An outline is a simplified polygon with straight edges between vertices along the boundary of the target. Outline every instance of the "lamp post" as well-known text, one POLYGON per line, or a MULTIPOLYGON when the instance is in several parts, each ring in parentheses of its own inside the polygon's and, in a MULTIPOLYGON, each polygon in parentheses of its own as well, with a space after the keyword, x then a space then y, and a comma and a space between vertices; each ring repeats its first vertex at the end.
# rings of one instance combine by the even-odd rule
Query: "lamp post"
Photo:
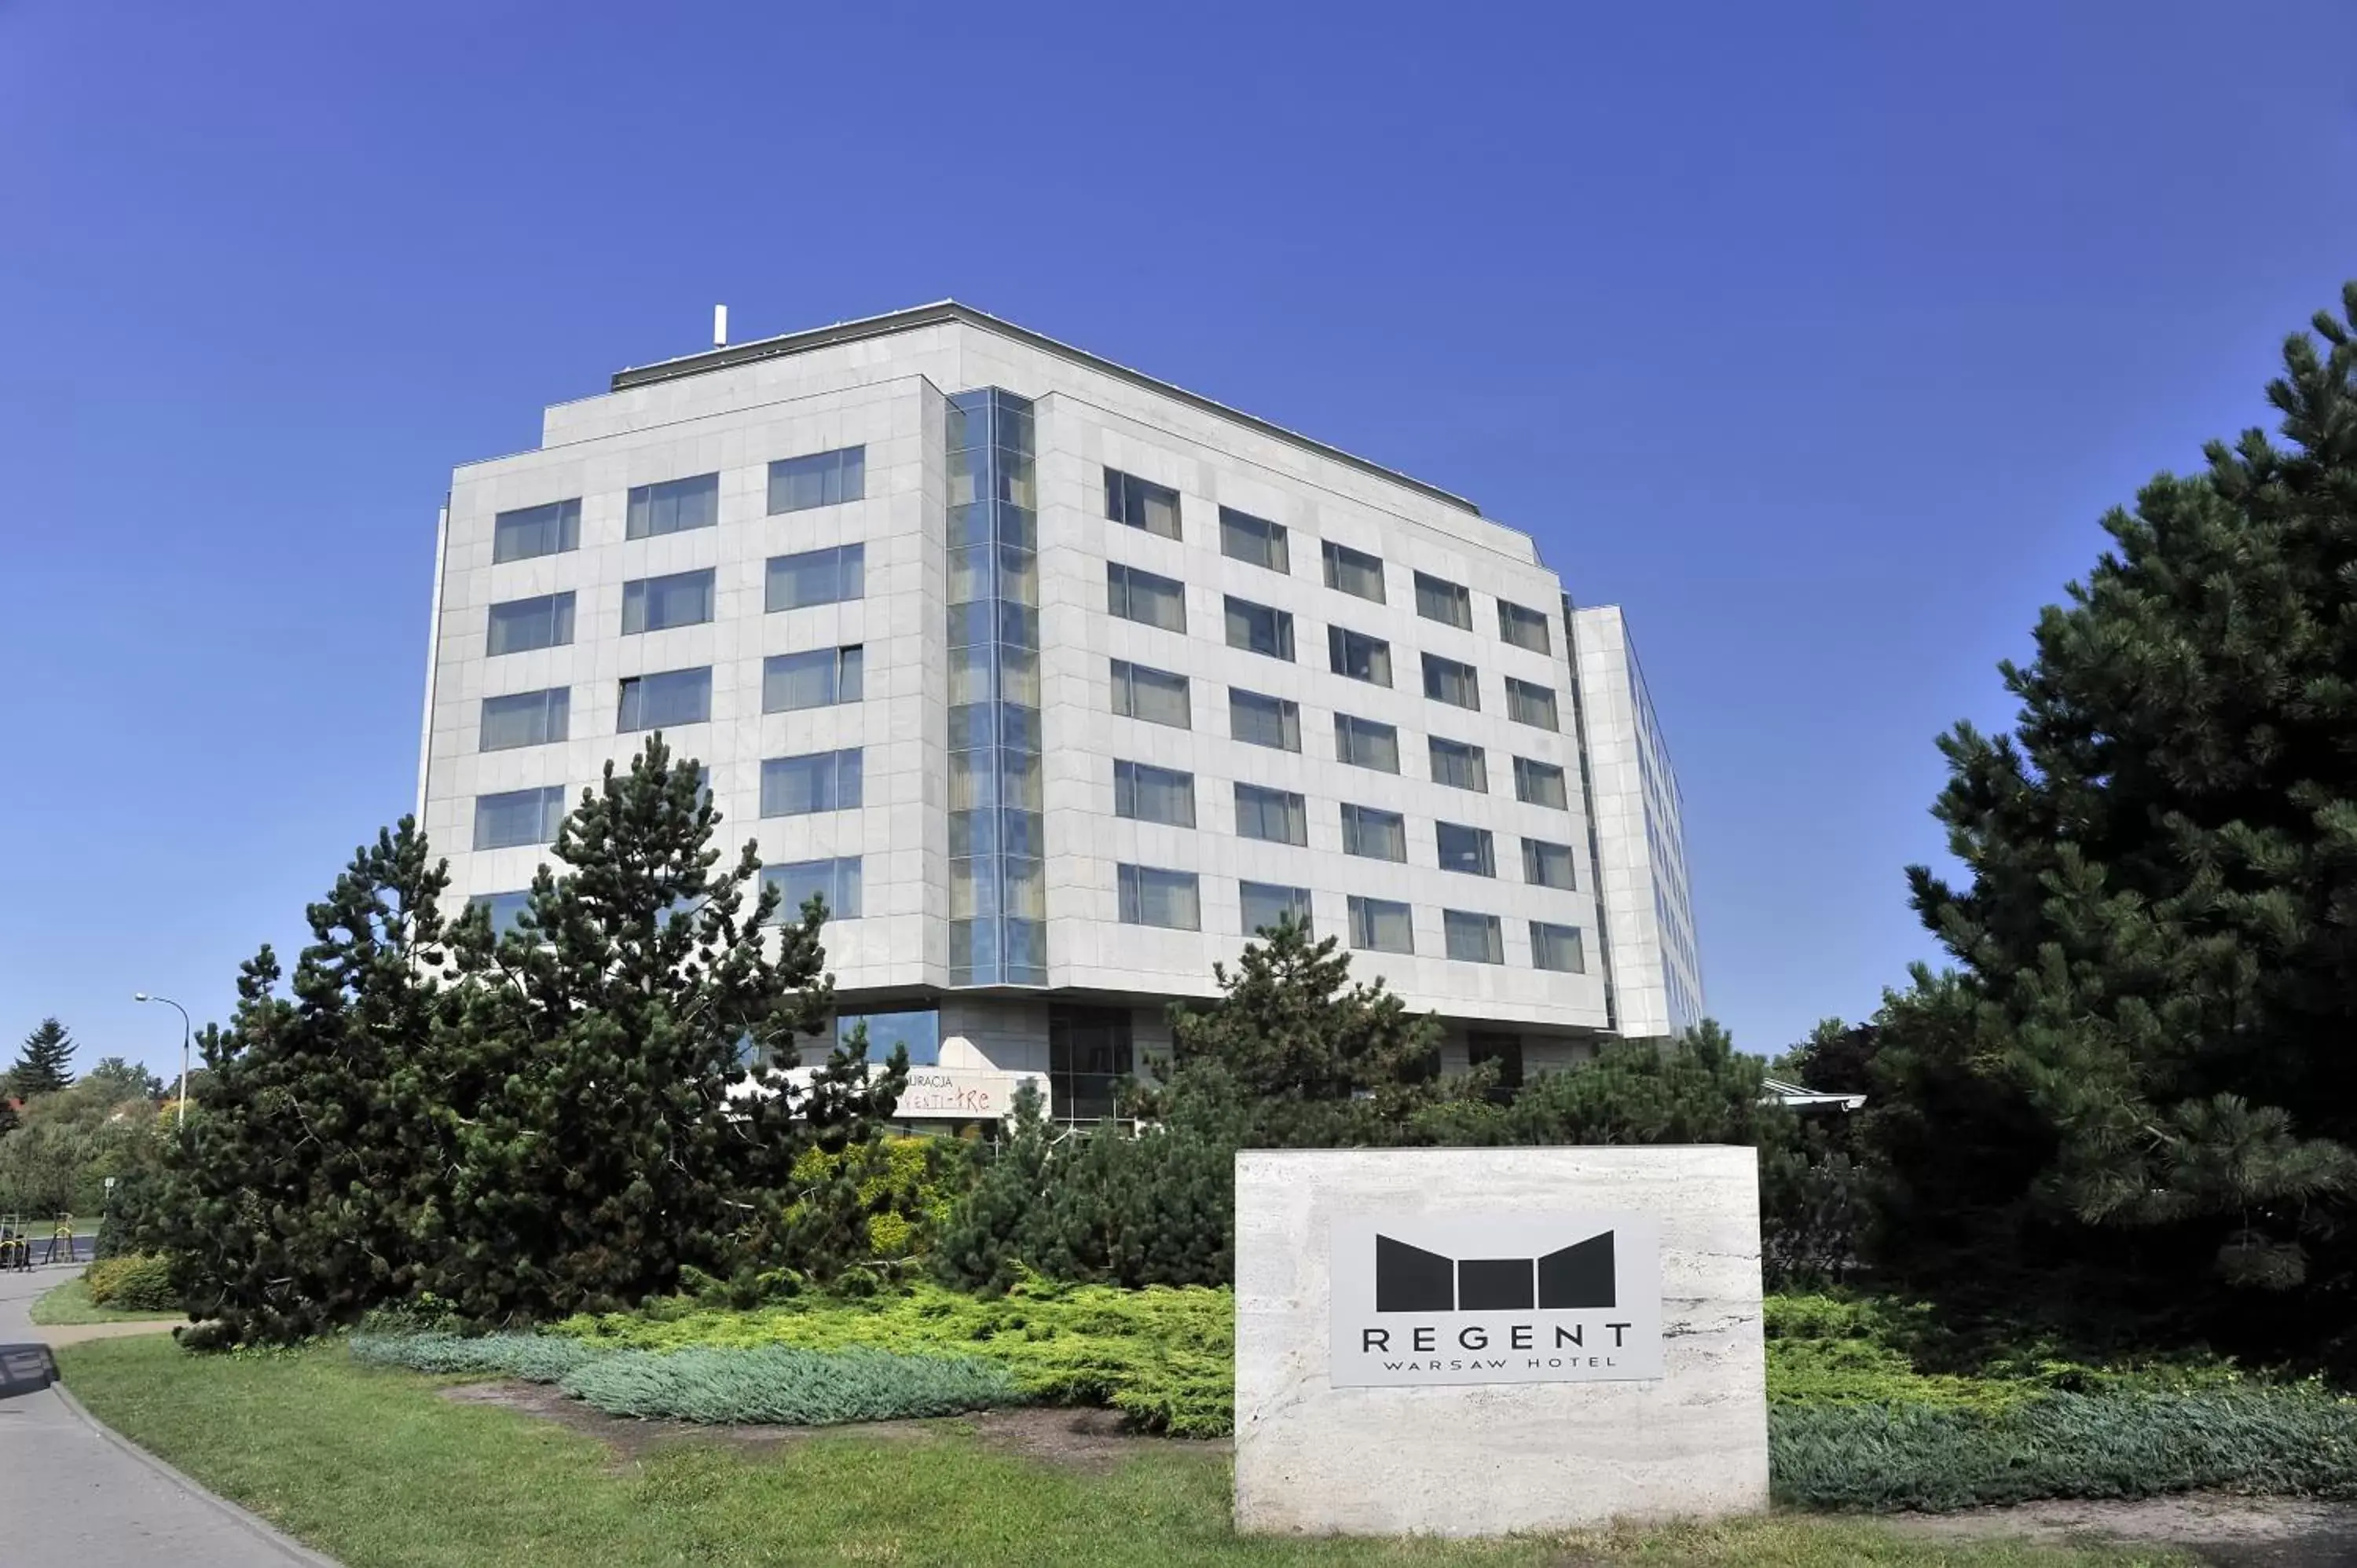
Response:
POLYGON ((184 1130, 189 1067, 191 1025, 185 1008, 172 999, 142 992, 135 992, 134 1002, 143 1003, 156 1002, 170 1005, 182 1015, 184 1026, 183 1061, 176 1118, 176 1132, 184 1130))

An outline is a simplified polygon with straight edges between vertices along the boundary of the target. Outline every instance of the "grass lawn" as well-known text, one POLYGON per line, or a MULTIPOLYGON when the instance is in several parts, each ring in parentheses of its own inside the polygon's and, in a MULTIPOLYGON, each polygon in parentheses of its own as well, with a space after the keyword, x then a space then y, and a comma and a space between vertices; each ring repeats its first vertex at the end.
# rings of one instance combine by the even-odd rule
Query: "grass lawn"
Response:
POLYGON ((37 1326, 61 1326, 145 1321, 178 1321, 186 1316, 182 1313, 121 1311, 91 1304, 83 1279, 78 1274, 38 1297, 29 1310, 30 1320, 37 1326))
POLYGON ((1228 1530, 1228 1466, 1214 1450, 1157 1449, 1098 1474, 1059 1467, 987 1449, 950 1421, 918 1442, 839 1437, 782 1443, 766 1453, 692 1441, 663 1445, 624 1466, 602 1444, 517 1412, 444 1401, 428 1377, 356 1366, 337 1345, 288 1353, 195 1357, 163 1339, 85 1343, 58 1352, 69 1386, 99 1417, 197 1477, 355 1568, 651 1568, 659 1564, 1078 1564, 1181 1568, 1189 1564, 1412 1564, 1555 1565, 1577 1563, 2015 1565, 2186 1563, 2170 1552, 2090 1552, 1905 1542, 1872 1522, 1791 1516, 1712 1527, 1493 1544, 1240 1541, 1228 1530))

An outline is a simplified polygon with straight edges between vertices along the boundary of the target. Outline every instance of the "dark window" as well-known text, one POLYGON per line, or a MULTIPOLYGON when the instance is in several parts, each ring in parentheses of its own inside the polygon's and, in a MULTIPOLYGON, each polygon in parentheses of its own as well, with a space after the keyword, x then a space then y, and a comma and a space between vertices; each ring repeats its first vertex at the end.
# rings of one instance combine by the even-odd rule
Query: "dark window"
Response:
POLYGON ((713 473, 630 489, 627 499, 626 538, 638 539, 714 526, 716 522, 717 473, 713 473))
POLYGON ((1516 757, 1514 763, 1517 798, 1523 802, 1568 810, 1564 769, 1558 766, 1516 757))
POLYGON ((565 790, 561 785, 483 795, 477 798, 472 848, 479 850, 553 843, 565 813, 565 790))
POLYGON ((1049 1010, 1049 1098, 1052 1115, 1066 1121, 1095 1121, 1115 1114, 1117 1084, 1134 1072, 1132 1021, 1129 1010, 1056 1005, 1049 1010))
POLYGON ((502 936, 514 928, 518 918, 529 906, 530 894, 527 890, 472 896, 468 901, 468 909, 481 908, 487 911, 494 937, 502 936))
POLYGON ((574 640, 575 595, 570 591, 495 604, 490 607, 486 651, 492 656, 566 645, 574 640))
POLYGON ((624 584, 622 629, 626 636, 707 622, 714 618, 715 570, 707 569, 630 581, 624 584))
POLYGON ((1448 957, 1458 961, 1493 963, 1504 962, 1501 925, 1498 917, 1454 910, 1444 910, 1444 929, 1448 957))
POLYGON ((1509 643, 1543 654, 1551 653, 1551 641, 1548 618, 1543 612, 1502 600, 1497 601, 1501 637, 1509 643))
POLYGON ((1525 881, 1533 885, 1567 890, 1575 889, 1574 853, 1569 845, 1525 838, 1522 842, 1525 881))
POLYGON ((1399 813, 1345 802, 1340 808, 1344 851, 1349 854, 1403 863, 1407 858, 1404 817, 1399 813))
POLYGON ((617 731, 632 732, 709 721, 712 684, 709 666, 622 679, 617 731))
POLYGON ((1230 698, 1232 738, 1251 744, 1293 752, 1301 751, 1298 705, 1292 701, 1231 687, 1230 698))
POLYGON ((1219 512, 1222 554, 1280 573, 1290 572, 1287 531, 1280 524, 1222 506, 1219 512))
POLYGON ((1105 494, 1105 514, 1109 520, 1174 540, 1180 538, 1180 507, 1178 491, 1109 467, 1104 470, 1105 494))
POLYGON ((578 548, 580 501, 576 499, 500 512, 494 517, 494 564, 573 551, 578 548))
POLYGON ((542 691, 484 698, 481 705, 479 749, 485 752, 559 742, 569 738, 569 688, 560 687, 542 691))
POLYGON ((1113 615, 1165 629, 1184 632, 1186 628, 1184 585, 1178 581, 1114 562, 1107 566, 1108 608, 1113 615))
POLYGON ((1226 639, 1229 646, 1287 660, 1296 657, 1291 613, 1228 596, 1224 601, 1226 639))
POLYGON ((1570 972, 1585 972, 1581 931, 1577 928, 1534 921, 1530 926, 1534 966, 1541 969, 1570 972))
POLYGON ((1199 886, 1196 873, 1133 865, 1118 865, 1117 869, 1119 919, 1123 923, 1191 930, 1200 929, 1199 886))
POLYGON ((1471 710, 1479 711, 1478 673, 1474 667, 1428 652, 1421 655, 1425 693, 1428 698, 1471 710))
POLYGON ((1484 876, 1495 876, 1495 868, 1492 835, 1489 831, 1467 825, 1442 822, 1436 824, 1437 865, 1443 870, 1484 876))
POLYGON ((864 683, 864 645, 854 645, 768 657, 763 663, 763 713, 778 713, 862 701, 864 683))
POLYGON ((798 923, 806 902, 813 896, 823 898, 829 919, 856 918, 861 915, 862 860, 857 856, 787 863, 765 867, 760 875, 764 886, 780 887, 782 896, 771 923, 798 923))
POLYGON ((1118 759, 1114 763, 1116 815, 1124 818, 1192 828, 1196 825, 1192 774, 1118 759))
POLYGON ((1478 792, 1487 792, 1486 757, 1483 747, 1434 736, 1427 738, 1431 777, 1436 783, 1478 792))
POLYGON ((1253 937, 1274 929, 1289 917, 1307 937, 1312 934, 1312 903, 1310 890, 1307 888, 1241 881, 1239 886, 1243 934, 1253 937))
POLYGON ((1414 575, 1417 613, 1422 617, 1469 630, 1472 626, 1469 591, 1461 585, 1417 571, 1414 575))
POLYGON ((1303 795, 1238 782, 1233 786, 1238 835, 1259 840, 1301 845, 1307 843, 1306 804, 1303 795))
POLYGON ((863 752, 856 748, 766 759, 762 763, 760 779, 760 816, 767 818, 816 813, 860 807, 863 795, 863 752))
POLYGON ((1410 907, 1405 903, 1351 896, 1347 901, 1351 933, 1350 944, 1354 950, 1406 953, 1414 952, 1410 907))
POLYGON ((1386 602, 1382 558, 1329 542, 1321 544, 1325 584, 1329 587, 1378 603, 1386 602))
POLYGON ((1504 678, 1509 718, 1516 722, 1552 731, 1559 730, 1555 695, 1551 688, 1522 681, 1511 676, 1504 678))
POLYGON ((864 544, 850 544, 771 558, 766 563, 765 614, 828 603, 856 600, 864 597, 864 544))
POLYGON ((1336 674, 1388 687, 1392 684, 1390 644, 1383 640, 1337 626, 1329 626, 1329 666, 1336 674))
POLYGON ((858 500, 864 498, 865 456, 863 445, 771 462, 768 470, 768 513, 777 514, 858 500))
POLYGON ((1112 705, 1115 714, 1182 729, 1190 728, 1191 721, 1189 678, 1185 676, 1114 659, 1111 662, 1112 705))
POLYGON ((1468 1032, 1469 1067, 1478 1068, 1490 1063, 1497 1064, 1496 1088, 1509 1090, 1520 1088, 1524 1081, 1524 1063, 1523 1043, 1518 1035, 1484 1032, 1468 1032))
POLYGON ((1400 771, 1396 728, 1392 725, 1338 712, 1334 721, 1337 757, 1342 763, 1395 774, 1400 771))

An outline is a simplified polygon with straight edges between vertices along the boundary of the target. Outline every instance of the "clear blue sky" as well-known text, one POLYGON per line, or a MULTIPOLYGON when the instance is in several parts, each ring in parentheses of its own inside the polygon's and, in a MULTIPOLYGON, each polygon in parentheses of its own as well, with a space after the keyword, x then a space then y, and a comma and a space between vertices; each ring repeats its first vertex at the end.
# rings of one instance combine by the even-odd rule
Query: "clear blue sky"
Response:
POLYGON ((453 463, 532 446, 543 403, 596 392, 612 369, 696 349, 720 300, 744 338, 952 295, 1459 491, 1534 536, 1580 602, 1627 606, 1684 786, 1709 1004, 1750 1048, 1775 1050, 1827 1013, 1860 1016, 1929 945, 1904 905, 1901 866, 1938 854, 1934 736, 1956 717, 2007 718, 1994 662, 2024 652, 2036 610, 2093 561, 2103 509, 2255 421, 2279 341, 2357 272, 2357 9, 2344 0, 1981 5, 1119 6, 85 4, 0 0, 0 667, 9 671, 0 799, 0 1052, 52 1012, 100 1053, 177 1066, 177 1017, 127 1000, 141 986, 225 1015, 237 962, 265 939, 287 950, 351 846, 413 801, 436 509, 453 463))

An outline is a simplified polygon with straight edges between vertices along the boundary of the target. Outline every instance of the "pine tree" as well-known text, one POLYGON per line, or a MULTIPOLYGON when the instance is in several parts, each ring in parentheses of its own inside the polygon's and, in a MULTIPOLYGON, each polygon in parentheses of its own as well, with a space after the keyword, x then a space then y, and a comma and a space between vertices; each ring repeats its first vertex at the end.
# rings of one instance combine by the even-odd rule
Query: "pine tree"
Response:
POLYGON ((2208 1279, 2327 1300, 2356 1282, 2357 1062, 2345 1047, 2357 1015, 2357 283, 2341 306, 2288 341, 2268 399, 2282 416, 2280 445, 2255 430, 2208 448, 2206 473, 2158 478, 2104 524, 2115 545, 2038 625, 2033 661, 2002 671, 2021 709, 2012 734, 1991 736, 1960 724, 1941 742, 1952 773, 1935 810, 1968 876, 1960 887, 1920 866, 1909 872, 1916 910, 1964 968, 1953 997, 1925 996, 1886 1011, 1884 1053, 1961 1066, 1990 1083, 1978 1128, 2027 1117, 2007 1158, 2034 1171, 2011 1201, 2023 1236, 2057 1259, 2096 1258, 2129 1291, 2182 1300, 2208 1279))
POLYGON ((73 1081, 69 1067, 74 1046, 70 1036, 56 1017, 44 1018, 25 1039, 18 1058, 6 1075, 8 1086, 16 1095, 25 1098, 62 1090, 73 1081))

